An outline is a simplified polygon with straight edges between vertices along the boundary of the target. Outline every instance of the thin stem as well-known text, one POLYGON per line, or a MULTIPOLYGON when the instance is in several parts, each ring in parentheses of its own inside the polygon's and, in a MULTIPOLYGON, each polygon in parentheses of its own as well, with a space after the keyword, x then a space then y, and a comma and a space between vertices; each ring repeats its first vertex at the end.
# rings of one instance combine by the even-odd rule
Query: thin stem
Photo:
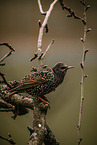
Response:
POLYGON ((45 56, 47 52, 50 48, 51 46, 54 42, 54 40, 52 40, 45 51, 41 59, 43 59, 45 56))
MULTIPOLYGON (((58 1, 59 0, 53 0, 55 1, 51 4, 49 9, 46 13, 46 15, 42 24, 40 28, 39 33, 37 45, 38 52, 38 56, 40 56, 42 51, 42 41, 44 29, 47 24, 49 18, 54 6, 58 1)), ((40 9, 40 13, 42 9, 41 5, 40 0, 38 0, 38 4, 40 9)))
POLYGON ((8 133, 9 138, 8 138, 1 136, 0 135, 0 139, 2 139, 8 142, 13 145, 17 145, 16 144, 13 140, 10 133, 8 133))
POLYGON ((3 84, 4 82, 10 89, 12 87, 7 81, 5 77, 4 78, 4 74, 0 72, 0 76, 1 76, 3 80, 3 84))
POLYGON ((44 15, 47 13, 45 12, 44 12, 42 8, 41 2, 42 1, 38 0, 38 4, 41 14, 44 15))
MULTIPOLYGON (((80 107, 79 116, 78 127, 77 125, 78 130, 77 134, 78 138, 77 144, 80 145, 82 138, 80 136, 80 132, 82 120, 83 104, 84 98, 84 78, 85 74, 84 76, 85 61, 85 57, 86 43, 86 36, 87 26, 88 25, 84 24, 84 31, 83 44, 83 53, 82 57, 81 70, 82 75, 81 84, 81 96, 80 107)), ((84 9, 84 20, 86 23, 86 17, 85 6, 84 9)))
POLYGON ((15 49, 9 44, 5 42, 4 43, 0 43, 0 46, 4 46, 8 47, 10 51, 6 54, 0 59, 0 66, 4 66, 5 64, 6 63, 1 64, 1 62, 2 62, 13 53, 14 50, 15 52, 15 49))

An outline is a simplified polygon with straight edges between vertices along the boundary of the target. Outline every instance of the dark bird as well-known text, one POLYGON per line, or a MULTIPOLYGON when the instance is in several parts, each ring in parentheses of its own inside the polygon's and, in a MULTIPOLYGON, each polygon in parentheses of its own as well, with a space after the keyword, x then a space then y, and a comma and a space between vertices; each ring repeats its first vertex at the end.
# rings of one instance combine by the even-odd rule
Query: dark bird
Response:
POLYGON ((10 90, 11 93, 8 95, 12 95, 16 93, 26 92, 31 95, 34 96, 38 97, 40 100, 46 103, 48 103, 48 102, 45 96, 44 95, 49 93, 55 90, 63 81, 65 76, 68 69, 73 68, 73 66, 68 66, 63 63, 59 62, 52 67, 53 68, 47 68, 49 67, 42 69, 44 70, 33 72, 33 73, 28 75, 24 77, 19 85, 10 90))

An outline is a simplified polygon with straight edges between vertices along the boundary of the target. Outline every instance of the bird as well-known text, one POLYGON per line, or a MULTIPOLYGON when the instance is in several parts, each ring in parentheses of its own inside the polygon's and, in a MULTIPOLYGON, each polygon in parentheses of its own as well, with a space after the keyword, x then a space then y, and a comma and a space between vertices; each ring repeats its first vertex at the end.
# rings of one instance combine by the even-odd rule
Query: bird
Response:
POLYGON ((43 102, 49 104, 49 102, 47 98, 46 99, 45 95, 48 94, 56 89, 63 81, 66 74, 67 70, 73 68, 73 66, 70 66, 66 65, 62 62, 59 62, 55 64, 52 68, 48 68, 48 67, 41 70, 38 70, 26 76, 22 79, 20 84, 19 84, 15 87, 10 90, 9 96, 17 93, 27 92, 30 95, 34 96, 38 98, 43 102))

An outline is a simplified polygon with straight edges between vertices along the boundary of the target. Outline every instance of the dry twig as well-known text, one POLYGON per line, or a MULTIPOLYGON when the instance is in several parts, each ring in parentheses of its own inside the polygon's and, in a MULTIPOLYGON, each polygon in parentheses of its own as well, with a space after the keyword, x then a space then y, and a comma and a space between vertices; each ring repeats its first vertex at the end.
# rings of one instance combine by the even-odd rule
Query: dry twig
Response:
POLYGON ((80 144, 82 140, 81 136, 80 135, 81 126, 82 122, 82 117, 83 109, 84 95, 84 79, 88 76, 86 75, 85 74, 85 61, 86 55, 89 50, 87 49, 86 48, 86 38, 87 32, 88 32, 92 29, 88 28, 90 29, 87 29, 87 25, 86 12, 90 6, 86 6, 86 3, 81 0, 80 1, 81 3, 84 7, 84 11, 83 16, 84 16, 83 20, 84 28, 84 35, 82 39, 81 37, 81 40, 83 44, 83 49, 82 62, 80 63, 82 76, 81 83, 81 95, 80 108, 79 115, 79 119, 77 127, 77 135, 78 139, 77 140, 77 144, 80 145, 80 144))
MULTIPOLYGON (((39 33, 37 45, 37 53, 34 54, 34 58, 33 56, 30 60, 31 61, 38 57, 38 61, 39 59, 41 66, 42 64, 41 59, 43 59, 44 53, 42 51, 42 40, 43 38, 44 28, 46 28, 46 34, 48 32, 48 28, 47 23, 51 13, 54 7, 54 6, 58 1, 59 0, 54 0, 50 6, 48 10, 49 11, 44 12, 42 8, 41 2, 42 1, 38 0, 38 4, 40 11, 42 15, 45 15, 45 17, 43 21, 43 22, 42 24, 40 20, 38 21, 39 25, 39 29, 40 27, 39 32, 39 33)), ((47 50, 46 51, 47 53, 47 50)))
POLYGON ((91 28, 88 28, 87 30, 87 23, 86 14, 87 10, 90 8, 90 5, 86 5, 86 3, 82 0, 80 0, 80 3, 83 5, 84 9, 83 18, 76 15, 75 11, 74 11, 69 7, 68 7, 65 5, 64 4, 63 0, 59 0, 61 6, 64 11, 64 9, 67 10, 69 13, 70 14, 66 16, 69 17, 75 17, 73 18, 81 20, 84 25, 84 35, 82 39, 81 37, 81 41, 83 44, 83 51, 82 58, 82 62, 80 63, 82 76, 81 81, 81 95, 80 108, 79 115, 79 119, 77 127, 77 144, 80 145, 80 144, 82 140, 82 138, 80 136, 80 132, 82 120, 83 107, 84 95, 84 80, 88 75, 83 74, 85 73, 84 69, 85 71, 85 61, 86 55, 89 50, 90 49, 86 49, 86 38, 87 32, 90 32, 91 30, 91 28))
POLYGON ((4 46, 3 45, 8 47, 10 51, 0 59, 0 66, 4 66, 5 64, 4 62, 2 65, 1 61, 2 62, 8 57, 12 54, 13 50, 14 52, 15 50, 10 44, 3 42, 5 43, 0 43, 0 46, 4 46))
POLYGON ((11 144, 13 145, 17 145, 16 144, 13 140, 10 133, 8 133, 9 138, 8 138, 1 136, 0 137, 1 139, 5 140, 11 144))

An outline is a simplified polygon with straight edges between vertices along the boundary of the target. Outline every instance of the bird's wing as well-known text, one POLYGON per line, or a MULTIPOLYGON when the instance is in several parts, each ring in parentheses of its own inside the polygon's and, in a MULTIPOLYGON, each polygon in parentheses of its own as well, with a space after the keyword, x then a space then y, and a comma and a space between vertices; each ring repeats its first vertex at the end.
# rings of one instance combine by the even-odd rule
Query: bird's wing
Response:
POLYGON ((12 91, 10 92, 15 91, 19 91, 28 89, 33 88, 36 86, 40 85, 47 82, 52 76, 53 76, 51 72, 44 71, 46 72, 42 72, 34 73, 24 77, 20 85, 10 90, 12 91))
POLYGON ((36 80, 31 79, 27 81, 22 83, 16 87, 10 90, 11 92, 14 91, 18 91, 25 90, 29 88, 29 89, 44 83, 48 81, 48 79, 40 78, 36 80))

